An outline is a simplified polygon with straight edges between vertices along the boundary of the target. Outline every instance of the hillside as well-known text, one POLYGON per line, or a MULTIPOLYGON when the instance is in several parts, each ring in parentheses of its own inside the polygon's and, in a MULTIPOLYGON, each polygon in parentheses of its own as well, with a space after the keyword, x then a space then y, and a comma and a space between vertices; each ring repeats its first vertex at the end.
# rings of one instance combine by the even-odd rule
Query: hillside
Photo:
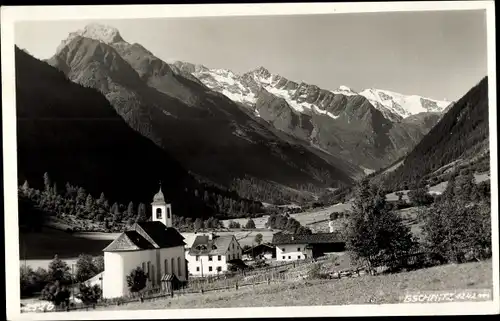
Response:
POLYGON ((308 184, 321 188, 341 184, 350 185, 362 172, 359 168, 334 155, 316 149, 296 138, 280 131, 251 115, 242 107, 221 94, 211 90, 192 77, 173 72, 172 68, 139 44, 130 44, 123 40, 116 29, 97 25, 89 25, 83 30, 72 34, 61 44, 56 53, 48 62, 63 72, 71 80, 84 86, 98 89, 106 98, 128 125, 151 140, 177 160, 188 170, 212 183, 231 188, 235 178, 254 178, 260 182, 271 183, 280 188, 308 184))
POLYGON ((103 192, 110 200, 125 203, 131 201, 149 204, 152 196, 158 189, 158 182, 162 180, 164 192, 173 203, 174 211, 182 215, 200 215, 211 212, 203 203, 185 192, 184 188, 193 189, 199 185, 180 164, 152 142, 129 127, 116 112, 103 95, 94 89, 83 87, 68 80, 63 73, 16 48, 16 74, 18 177, 21 185, 27 179, 31 187, 43 189, 43 174, 49 172, 53 182, 57 182, 62 190, 66 181, 83 187, 96 198, 103 192))
POLYGON ((441 119, 408 155, 392 164, 387 169, 374 174, 372 180, 377 181, 382 181, 389 190, 398 190, 405 189, 417 183, 421 180, 433 179, 435 184, 438 176, 460 166, 470 166, 480 172, 489 171, 489 133, 488 110, 488 78, 485 77, 459 100, 455 103, 441 119))

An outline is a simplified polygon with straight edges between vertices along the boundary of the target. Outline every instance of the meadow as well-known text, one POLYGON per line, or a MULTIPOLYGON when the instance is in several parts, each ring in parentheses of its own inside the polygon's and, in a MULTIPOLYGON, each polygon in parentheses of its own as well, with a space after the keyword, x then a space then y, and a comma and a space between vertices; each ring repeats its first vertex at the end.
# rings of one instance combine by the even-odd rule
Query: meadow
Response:
POLYGON ((373 276, 366 274, 355 278, 299 280, 251 286, 214 292, 190 294, 158 299, 154 301, 134 302, 118 306, 97 307, 98 310, 129 310, 152 309, 213 308, 289 306, 345 305, 352 304, 383 304, 400 303, 406 292, 455 290, 462 289, 492 289, 492 261, 488 261, 468 263, 458 265, 450 264, 415 271, 373 276))

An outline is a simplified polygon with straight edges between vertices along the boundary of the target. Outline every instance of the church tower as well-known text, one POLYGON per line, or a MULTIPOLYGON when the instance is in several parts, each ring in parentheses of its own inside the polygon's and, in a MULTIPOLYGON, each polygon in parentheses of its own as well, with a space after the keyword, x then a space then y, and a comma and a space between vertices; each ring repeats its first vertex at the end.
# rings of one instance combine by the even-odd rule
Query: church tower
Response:
POLYGON ((163 223, 167 227, 173 227, 172 219, 173 221, 173 216, 171 208, 171 204, 166 203, 164 196, 161 189, 161 183, 160 185, 160 189, 158 193, 154 195, 153 203, 151 203, 152 207, 152 221, 159 221, 163 223))

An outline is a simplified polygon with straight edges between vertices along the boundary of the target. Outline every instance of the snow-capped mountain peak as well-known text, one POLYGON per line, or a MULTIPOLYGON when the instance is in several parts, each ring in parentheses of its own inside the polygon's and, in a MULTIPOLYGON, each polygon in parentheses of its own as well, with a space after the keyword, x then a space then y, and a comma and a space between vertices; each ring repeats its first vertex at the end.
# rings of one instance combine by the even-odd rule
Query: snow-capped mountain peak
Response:
POLYGON ((75 32, 70 33, 68 37, 64 40, 60 44, 57 49, 57 53, 75 38, 79 36, 96 40, 108 44, 110 44, 124 41, 119 32, 116 28, 109 26, 97 23, 92 23, 87 25, 82 29, 75 32))
POLYGON ((440 101, 416 95, 406 95, 386 90, 371 88, 358 93, 362 96, 369 100, 375 107, 383 112, 386 117, 389 112, 397 115, 402 118, 405 118, 409 116, 424 112, 442 112, 449 106, 451 102, 445 101, 440 101))
POLYGON ((264 67, 260 66, 242 75, 236 74, 230 70, 224 69, 212 69, 199 65, 181 62, 176 62, 175 66, 181 66, 188 69, 190 73, 210 88, 221 93, 235 102, 242 103, 253 109, 262 90, 284 100, 296 113, 325 115, 336 120, 340 115, 331 112, 328 107, 333 95, 354 96, 363 96, 377 109, 381 111, 388 120, 399 121, 404 118, 423 112, 443 112, 450 102, 444 101, 439 101, 415 95, 405 95, 386 90, 372 88, 357 92, 347 86, 343 85, 334 90, 326 90, 310 84, 293 82, 280 75, 272 73, 264 67))
POLYGON ((338 94, 340 94, 348 96, 358 95, 359 94, 347 86, 341 85, 338 89, 334 90, 333 93, 338 94))

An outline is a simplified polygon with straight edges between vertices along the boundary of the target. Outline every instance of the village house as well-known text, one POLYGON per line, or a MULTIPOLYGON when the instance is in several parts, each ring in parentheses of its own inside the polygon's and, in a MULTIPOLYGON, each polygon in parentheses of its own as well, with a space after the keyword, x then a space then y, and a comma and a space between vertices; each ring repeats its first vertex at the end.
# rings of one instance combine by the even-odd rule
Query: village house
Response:
POLYGON ((234 235, 216 235, 213 233, 206 233, 208 234, 197 235, 194 240, 188 251, 186 251, 186 259, 188 263, 188 270, 190 275, 201 277, 212 275, 216 275, 228 271, 229 264, 242 259, 242 249, 234 235))
POLYGON ((256 258, 261 259, 270 260, 276 257, 276 253, 275 246, 271 244, 269 244, 263 243, 250 248, 249 248, 243 252, 243 257, 245 258, 246 257, 251 260, 256 258))
POLYGON ((140 266, 148 275, 147 288, 159 288, 162 284, 162 280, 170 280, 187 281, 187 266, 184 253, 184 237, 172 226, 173 216, 171 205, 165 199, 160 186, 160 191, 155 195, 152 204, 152 221, 136 223, 128 230, 122 233, 104 249, 104 270, 102 283, 103 287, 103 297, 109 298, 126 296, 129 292, 126 277, 133 270, 140 266))
POLYGON ((273 234, 272 244, 276 246, 276 257, 277 261, 286 261, 301 260, 319 257, 331 252, 341 252, 345 250, 345 242, 340 239, 337 233, 319 233, 307 235, 289 234, 280 233, 273 234))

